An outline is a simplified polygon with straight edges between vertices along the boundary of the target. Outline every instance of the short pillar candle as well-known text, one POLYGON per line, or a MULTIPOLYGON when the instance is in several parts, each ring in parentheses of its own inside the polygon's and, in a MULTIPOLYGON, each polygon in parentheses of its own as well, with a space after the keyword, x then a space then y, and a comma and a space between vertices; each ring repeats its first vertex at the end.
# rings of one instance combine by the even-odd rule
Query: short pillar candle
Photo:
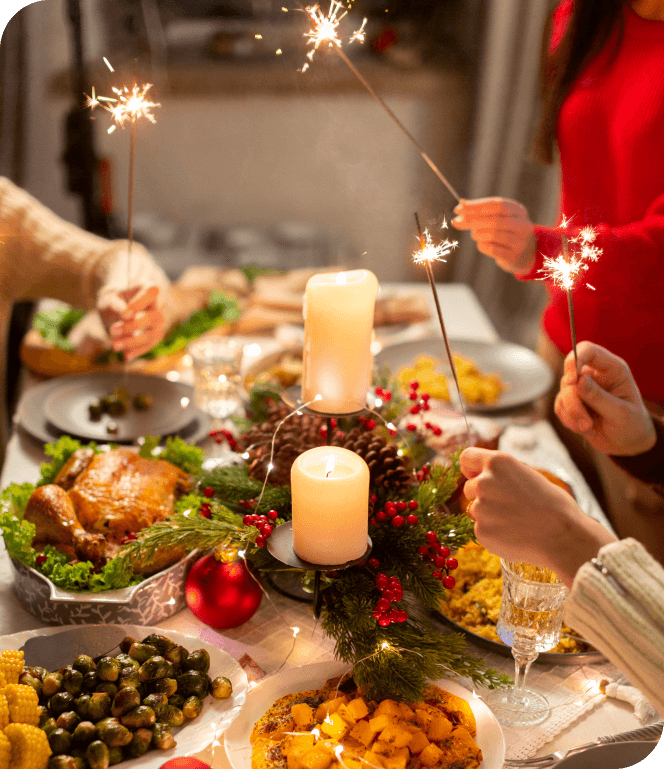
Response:
POLYGON ((375 302, 379 286, 374 273, 363 269, 338 273, 320 274, 311 277, 306 286, 304 306, 305 337, 303 355, 302 400, 313 410, 330 414, 341 414, 359 411, 366 406, 367 391, 371 381, 373 361, 371 348, 375 302))
POLYGON ((338 447, 318 447, 302 453, 294 462, 291 472, 292 518, 293 549, 298 557, 311 563, 325 565, 338 565, 361 558, 367 549, 368 531, 368 510, 370 471, 364 459, 354 452, 338 447))

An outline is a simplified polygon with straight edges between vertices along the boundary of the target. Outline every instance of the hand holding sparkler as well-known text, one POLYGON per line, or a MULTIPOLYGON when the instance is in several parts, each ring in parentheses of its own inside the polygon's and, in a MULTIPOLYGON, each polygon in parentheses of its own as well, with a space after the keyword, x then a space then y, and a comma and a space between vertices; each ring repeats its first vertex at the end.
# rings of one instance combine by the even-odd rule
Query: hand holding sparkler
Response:
POLYGON ((98 298, 97 307, 103 323, 111 338, 113 351, 124 353, 125 361, 130 361, 149 351, 163 338, 166 328, 165 316, 158 304, 159 290, 158 286, 142 287, 121 291, 110 289, 101 293, 98 298))
POLYGON ((567 356, 560 389, 555 402, 555 410, 562 423, 571 430, 585 437, 594 448, 601 453, 624 456, 632 456, 646 452, 655 444, 656 434, 652 418, 646 409, 637 386, 629 368, 623 360, 599 345, 584 341, 578 344, 578 361, 581 368, 579 377, 573 353, 567 356))

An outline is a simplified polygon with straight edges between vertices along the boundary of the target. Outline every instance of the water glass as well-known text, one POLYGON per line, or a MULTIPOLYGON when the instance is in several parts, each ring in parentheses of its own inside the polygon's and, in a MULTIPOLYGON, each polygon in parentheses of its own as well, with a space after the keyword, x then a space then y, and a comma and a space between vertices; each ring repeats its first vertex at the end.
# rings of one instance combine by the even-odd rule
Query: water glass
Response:
POLYGON ((188 351, 193 360, 195 405, 215 419, 224 419, 236 411, 240 404, 240 369, 243 352, 243 344, 236 339, 225 337, 212 337, 200 340, 189 345, 188 351))
POLYGON ((500 722, 518 726, 532 726, 543 722, 549 714, 550 706, 545 696, 525 687, 526 677, 532 663, 540 653, 556 646, 560 639, 564 602, 568 594, 567 588, 551 570, 526 564, 501 560, 503 587, 501 606, 496 631, 503 642, 512 647, 512 654, 515 660, 515 684, 510 690, 496 690, 488 696, 487 701, 500 722))

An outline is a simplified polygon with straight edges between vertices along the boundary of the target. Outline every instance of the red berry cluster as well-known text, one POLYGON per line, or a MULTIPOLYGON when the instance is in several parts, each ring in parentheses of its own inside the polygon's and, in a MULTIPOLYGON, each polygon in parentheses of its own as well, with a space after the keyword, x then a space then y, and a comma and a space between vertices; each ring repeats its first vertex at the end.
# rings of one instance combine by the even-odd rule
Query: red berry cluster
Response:
POLYGON ((234 436, 229 429, 216 429, 209 432, 209 437, 214 439, 216 443, 220 444, 225 438, 228 443, 229 447, 233 452, 238 448, 238 444, 234 436))
MULTIPOLYGON (((403 623, 408 619, 408 615, 406 611, 392 604, 403 599, 403 588, 397 576, 388 577, 385 573, 379 573, 376 578, 375 585, 381 592, 381 597, 377 602, 374 609, 373 616, 381 627, 387 627, 392 623, 403 623)), ((377 559, 373 558, 368 561, 368 565, 374 568, 378 568, 379 564, 377 559)))
POLYGON ((237 502, 238 506, 242 507, 249 510, 253 509, 256 505, 257 503, 255 499, 250 499, 252 500, 241 500, 237 502))
POLYGON ((389 402, 392 398, 392 394, 391 392, 380 387, 375 387, 375 394, 385 402, 389 402))
POLYGON ((126 534, 126 536, 121 540, 120 544, 125 545, 123 544, 128 544, 129 542, 134 541, 138 539, 137 535, 131 532, 130 532, 126 534))
POLYGON ((246 526, 254 526, 259 530, 259 535, 254 542, 258 547, 262 547, 266 545, 267 540, 273 532, 273 525, 269 522, 276 520, 279 513, 275 510, 271 510, 265 515, 261 515, 253 514, 243 516, 243 524, 246 526))
MULTIPOLYGON (((327 424, 320 427, 319 433, 321 438, 326 439, 327 437, 327 424)), ((338 420, 335 418, 330 418, 330 425, 333 430, 337 428, 338 420)), ((344 436, 344 433, 340 430, 336 432, 336 437, 341 440, 344 436)))
POLYGON ((358 422, 364 426, 367 430, 371 430, 375 429, 377 424, 375 420, 364 417, 359 417, 358 422))
MULTIPOLYGON (((414 526, 419 523, 419 519, 413 512, 418 509, 418 503, 415 499, 408 501, 400 501, 396 502, 390 501, 386 502, 383 510, 378 511, 370 520, 370 524, 374 525, 388 521, 396 528, 401 528, 405 525, 414 526)), ((372 495, 372 502, 376 502, 375 495, 372 495)))
MULTIPOLYGON (((409 410, 412 415, 417 415, 421 412, 425 412, 430 410, 430 395, 425 392, 419 392, 419 382, 414 380, 410 382, 408 396, 411 401, 414 401, 409 410)), ((428 422, 425 422, 425 427, 433 432, 434 435, 439 436, 442 434, 441 428, 428 422)), ((418 430, 417 426, 412 423, 408 423, 405 428, 413 433, 418 430)))
MULTIPOLYGON (((209 520, 211 517, 211 506, 209 502, 205 502, 201 504, 200 511, 201 515, 209 520)), ((211 487, 205 487, 203 490, 203 496, 207 499, 211 499, 214 495, 214 489, 211 487)))
POLYGON ((424 561, 430 563, 437 569, 433 571, 433 576, 441 581, 443 585, 446 589, 452 589, 455 585, 455 578, 448 573, 458 567, 458 562, 456 558, 450 557, 450 549, 446 546, 440 544, 436 533, 432 531, 426 532, 426 538, 428 545, 422 545, 419 549, 419 553, 424 561))

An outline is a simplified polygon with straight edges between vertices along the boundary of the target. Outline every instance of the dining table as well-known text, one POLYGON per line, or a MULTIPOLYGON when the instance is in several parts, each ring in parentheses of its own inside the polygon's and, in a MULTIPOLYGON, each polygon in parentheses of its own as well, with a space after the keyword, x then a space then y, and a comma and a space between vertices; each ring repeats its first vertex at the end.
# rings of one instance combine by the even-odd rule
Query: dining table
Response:
MULTIPOLYGON (((601 694, 600 680, 625 682, 619 671, 603 658, 588 664, 533 663, 528 683, 545 692, 552 706, 551 716, 540 726, 527 728, 503 727, 507 758, 522 759, 588 743, 604 735, 624 732, 644 725, 635 714, 633 705, 601 694)), ((262 678, 292 667, 334 659, 334 645, 313 615, 311 604, 290 598, 266 585, 261 605, 251 619, 234 629, 216 630, 201 623, 187 607, 157 624, 164 632, 175 631, 212 643, 245 664, 251 686, 262 678), (293 627, 300 629, 294 638, 293 627)), ((611 528, 603 511, 551 425, 533 404, 510 412, 484 416, 501 424, 500 447, 533 465, 560 472, 570 482, 585 513, 611 528)), ((437 286, 449 338, 498 344, 500 337, 470 286, 450 282, 437 286)), ((35 482, 42 462, 47 461, 42 444, 15 422, 8 444, 0 478, 2 489, 11 482, 35 482)), ((29 613, 14 591, 12 570, 4 544, 0 539, 0 636, 48 626, 29 613)), ((440 334, 432 307, 432 320, 400 328, 392 335, 382 332, 377 335, 378 346, 440 334)), ((206 744, 201 744, 198 757, 217 769, 231 769, 223 744, 223 735, 217 735, 206 744)), ((490 666, 511 676, 515 670, 512 658, 480 647, 467 640, 469 650, 484 658, 490 666)), ((283 330, 272 338, 251 339, 252 353, 274 351, 289 334, 283 330)), ((431 293, 426 284, 408 283, 383 286, 383 290, 431 293)), ((190 362, 185 359, 168 377, 191 382, 190 362)), ((39 380, 24 371, 20 387, 25 393, 39 380)), ((200 444, 212 458, 221 448, 207 437, 200 444)), ((452 632, 441 622, 440 633, 452 632)), ((472 691, 472 682, 462 681, 472 691)), ((655 751, 664 756, 661 745, 655 751)), ((177 756, 177 747, 168 753, 177 756)), ((476 690, 478 697, 487 692, 476 690)))

